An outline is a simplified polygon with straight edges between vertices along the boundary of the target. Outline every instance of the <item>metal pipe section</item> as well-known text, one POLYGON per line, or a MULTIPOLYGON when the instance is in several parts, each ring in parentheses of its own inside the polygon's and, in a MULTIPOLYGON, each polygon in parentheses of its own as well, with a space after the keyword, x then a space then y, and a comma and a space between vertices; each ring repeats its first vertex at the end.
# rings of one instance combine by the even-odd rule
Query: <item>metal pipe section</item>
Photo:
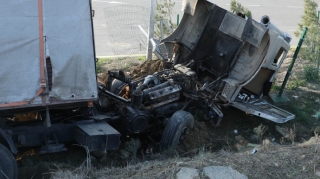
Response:
POLYGON ((289 43, 291 42, 292 38, 288 33, 282 31, 275 25, 271 22, 269 16, 265 15, 263 17, 262 15, 261 21, 260 23, 266 27, 268 27, 268 28, 273 30, 280 34, 281 38, 282 36, 286 42, 289 43))
POLYGON ((138 90, 134 90, 136 91, 133 91, 132 96, 132 103, 133 107, 138 108, 140 108, 142 104, 143 98, 143 92, 138 90))
POLYGON ((143 90, 143 93, 146 95, 151 92, 154 91, 167 87, 171 85, 171 80, 170 80, 168 81, 167 81, 159 85, 155 86, 154 87, 143 90))

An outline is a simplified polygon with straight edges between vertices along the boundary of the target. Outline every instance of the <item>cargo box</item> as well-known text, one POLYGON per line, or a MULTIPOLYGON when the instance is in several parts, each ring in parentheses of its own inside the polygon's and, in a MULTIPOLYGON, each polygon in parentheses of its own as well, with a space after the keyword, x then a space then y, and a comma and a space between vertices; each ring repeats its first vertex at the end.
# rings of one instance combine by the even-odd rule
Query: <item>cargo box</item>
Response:
POLYGON ((90 0, 26 0, 22 1, 2 1, 0 8, 0 48, 0 111, 7 109, 38 107, 76 103, 95 100, 98 96, 95 68, 95 57, 91 2, 90 0))

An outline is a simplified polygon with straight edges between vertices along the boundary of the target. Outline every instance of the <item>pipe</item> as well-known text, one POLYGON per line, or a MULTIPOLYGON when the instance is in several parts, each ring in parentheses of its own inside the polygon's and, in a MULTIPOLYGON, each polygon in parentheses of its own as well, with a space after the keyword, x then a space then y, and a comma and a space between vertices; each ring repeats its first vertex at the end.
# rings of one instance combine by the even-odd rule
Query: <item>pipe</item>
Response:
POLYGON ((133 91, 132 96, 132 103, 133 107, 140 108, 142 104, 142 99, 143 101, 142 96, 143 98, 143 92, 138 90, 134 90, 136 91, 133 91))
POLYGON ((269 16, 265 15, 263 16, 262 17, 260 23, 266 27, 275 31, 280 34, 281 38, 282 36, 286 42, 289 43, 291 42, 292 38, 288 33, 282 31, 275 25, 271 22, 269 16))
POLYGON ((161 84, 147 89, 143 90, 143 93, 146 95, 151 92, 154 91, 167 87, 171 85, 171 81, 167 81, 161 84))

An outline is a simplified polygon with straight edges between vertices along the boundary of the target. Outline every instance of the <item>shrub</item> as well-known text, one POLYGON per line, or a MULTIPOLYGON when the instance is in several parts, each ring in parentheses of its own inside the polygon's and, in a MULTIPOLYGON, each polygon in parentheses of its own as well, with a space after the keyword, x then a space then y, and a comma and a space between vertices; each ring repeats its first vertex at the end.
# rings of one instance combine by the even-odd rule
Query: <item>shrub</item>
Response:
POLYGON ((290 80, 287 85, 286 88, 286 89, 290 90, 294 90, 298 88, 300 86, 306 86, 306 82, 305 80, 293 79, 294 80, 290 80))
POLYGON ((308 81, 315 81, 319 80, 319 76, 318 73, 317 68, 316 68, 311 65, 307 65, 309 66, 304 67, 304 71, 303 72, 304 78, 308 81))

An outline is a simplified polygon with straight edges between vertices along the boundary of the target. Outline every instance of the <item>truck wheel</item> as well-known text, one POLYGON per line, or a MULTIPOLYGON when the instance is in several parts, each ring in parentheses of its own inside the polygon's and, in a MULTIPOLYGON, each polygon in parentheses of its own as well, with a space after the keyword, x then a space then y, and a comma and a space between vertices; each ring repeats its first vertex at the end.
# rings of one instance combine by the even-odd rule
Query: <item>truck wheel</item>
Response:
POLYGON ((176 111, 171 117, 167 124, 166 125, 161 138, 160 144, 160 148, 162 151, 171 148, 175 148, 181 143, 182 143, 186 136, 187 132, 189 128, 193 128, 194 124, 194 119, 192 115, 188 112, 180 110, 181 111, 176 111))
POLYGON ((4 145, 0 144, 0 179, 16 179, 18 175, 18 173, 17 164, 13 155, 12 154, 4 145))

